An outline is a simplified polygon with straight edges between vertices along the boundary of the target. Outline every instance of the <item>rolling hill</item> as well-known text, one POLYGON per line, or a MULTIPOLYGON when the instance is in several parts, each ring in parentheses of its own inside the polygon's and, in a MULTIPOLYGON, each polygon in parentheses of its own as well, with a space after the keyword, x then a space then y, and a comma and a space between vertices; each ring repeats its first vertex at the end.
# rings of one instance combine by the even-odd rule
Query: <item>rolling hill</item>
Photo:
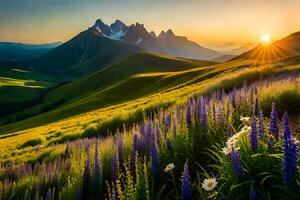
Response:
MULTIPOLYGON (((190 76, 195 76, 209 65, 216 64, 213 62, 193 60, 166 56, 143 52, 131 56, 115 64, 110 65, 89 76, 83 78, 61 86, 50 91, 44 95, 42 100, 38 104, 27 109, 1 119, 13 121, 21 116, 31 116, 38 115, 31 120, 40 123, 44 123, 54 121, 96 109, 105 107, 125 102, 133 99, 152 94, 161 90, 172 87, 189 80, 190 76), (181 72, 194 69, 201 70, 197 72, 186 73, 186 76, 182 76, 181 72)), ((32 127, 35 123, 31 122, 26 124, 32 127)))
MULTIPOLYGON (((33 105, 37 103, 41 100, 41 96, 49 89, 47 88, 53 87, 58 84, 57 80, 53 77, 43 74, 31 71, 21 70, 23 69, 0 67, 0 111, 1 109, 0 117, 1 117, 20 111, 33 105)), ((18 119, 20 120, 25 118, 23 117, 18 119)))

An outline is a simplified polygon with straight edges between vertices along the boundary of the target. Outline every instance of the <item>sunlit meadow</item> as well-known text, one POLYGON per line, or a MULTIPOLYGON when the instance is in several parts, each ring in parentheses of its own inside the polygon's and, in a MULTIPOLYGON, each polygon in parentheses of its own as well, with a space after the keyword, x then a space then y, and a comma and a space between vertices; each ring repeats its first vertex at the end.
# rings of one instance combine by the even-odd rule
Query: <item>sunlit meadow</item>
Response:
POLYGON ((296 134, 299 130, 297 116, 298 110, 300 79, 299 73, 290 67, 269 77, 266 68, 249 69, 249 71, 238 71, 229 77, 218 81, 235 82, 236 88, 233 84, 223 89, 217 81, 208 88, 194 90, 192 95, 188 98, 150 112, 141 113, 142 117, 126 124, 127 117, 114 125, 91 123, 82 131, 74 131, 60 136, 58 132, 49 136, 56 135, 53 140, 40 136, 17 145, 12 157, 28 153, 34 157, 21 160, 7 159, 1 165, 0 177, 1 183, 0 189, 1 199, 104 199, 249 199, 272 199, 276 197, 294 199, 300 192, 298 170, 299 166, 297 153, 298 143, 296 134), (260 80, 239 78, 244 76, 251 77, 250 73, 257 73, 266 78, 260 80), (101 134, 104 130, 109 134, 106 138, 101 134), (110 131, 109 127, 118 128, 110 131), (119 122, 125 125, 118 127, 119 122))

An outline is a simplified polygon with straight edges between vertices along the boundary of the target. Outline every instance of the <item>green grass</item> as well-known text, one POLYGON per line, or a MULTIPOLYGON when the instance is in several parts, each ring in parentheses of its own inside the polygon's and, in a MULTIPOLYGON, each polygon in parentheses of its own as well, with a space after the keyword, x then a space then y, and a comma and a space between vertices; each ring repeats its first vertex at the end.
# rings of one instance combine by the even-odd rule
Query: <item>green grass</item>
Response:
POLYGON ((45 95, 40 103, 21 112, 11 115, 6 118, 14 121, 23 116, 32 116, 44 113, 38 118, 42 120, 36 121, 36 116, 31 122, 26 122, 26 127, 40 125, 93 110, 122 103, 170 88, 187 81, 194 76, 209 70, 207 65, 216 64, 213 62, 192 60, 165 56, 148 53, 139 53, 128 58, 116 64, 107 67, 85 78, 69 83, 51 91, 45 95), (195 71, 188 71, 193 68, 195 71))
POLYGON ((34 146, 39 145, 43 143, 45 139, 40 136, 41 137, 39 137, 32 139, 29 140, 20 145, 19 146, 20 149, 25 148, 30 146, 34 146))
MULTIPOLYGON (((1 109, 0 117, 3 117, 15 112, 17 112, 26 108, 30 107, 38 102, 41 98, 42 94, 44 94, 47 89, 52 87, 57 84, 52 77, 39 73, 31 71, 26 71, 21 69, 13 68, 8 68, 0 67, 0 111, 1 109)), ((0 118, 0 123, 7 123, 11 120, 0 118)), ((27 117, 23 115, 18 117, 19 120, 27 117)))
MULTIPOLYGON (((0 127, 0 132, 2 135, 0 141, 0 146, 6 146, 10 149, 13 149, 15 145, 25 142, 24 137, 27 140, 41 135, 48 139, 46 144, 53 143, 60 143, 66 141, 68 137, 74 139, 84 137, 83 132, 89 124, 94 123, 99 124, 98 129, 100 134, 105 134, 109 130, 116 130, 124 125, 131 125, 141 120, 143 113, 152 113, 163 108, 167 108, 172 104, 184 102, 188 96, 192 96, 198 94, 210 94, 212 91, 223 88, 230 90, 234 86, 240 87, 244 81, 251 82, 278 74, 296 71, 300 69, 300 65, 294 65, 281 67, 277 67, 273 64, 260 66, 252 61, 235 61, 223 64, 208 66, 192 67, 191 69, 173 72, 163 71, 164 72, 141 73, 132 75, 98 91, 94 91, 87 94, 80 98, 64 103, 53 110, 24 120, 19 122, 10 124, 0 127), (60 135, 54 136, 53 132, 59 132, 60 135), (73 137, 72 132, 76 133, 73 137)), ((86 135, 86 136, 95 135, 96 133, 86 135)))

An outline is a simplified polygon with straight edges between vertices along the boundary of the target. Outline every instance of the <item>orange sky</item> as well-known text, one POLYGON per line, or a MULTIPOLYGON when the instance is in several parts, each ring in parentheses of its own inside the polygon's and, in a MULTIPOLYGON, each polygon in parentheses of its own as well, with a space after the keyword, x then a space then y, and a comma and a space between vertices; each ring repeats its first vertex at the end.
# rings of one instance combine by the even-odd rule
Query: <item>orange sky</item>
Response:
POLYGON ((163 0, 159 1, 149 0, 131 0, 127 1, 115 0, 63 0, 29 0, 25 1, 21 0, 1 0, 0 5, 0 41, 11 41, 33 43, 41 43, 57 41, 65 41, 92 25, 97 18, 101 18, 105 22, 110 23, 116 19, 119 19, 128 24, 137 22, 144 23, 147 30, 154 30, 157 34, 163 29, 167 29, 171 28, 176 34, 185 36, 205 46, 216 47, 222 44, 230 42, 237 45, 249 42, 257 42, 263 33, 267 32, 272 36, 273 40, 283 37, 293 32, 300 31, 300 1, 296 0, 212 0, 208 1, 202 0, 163 0))

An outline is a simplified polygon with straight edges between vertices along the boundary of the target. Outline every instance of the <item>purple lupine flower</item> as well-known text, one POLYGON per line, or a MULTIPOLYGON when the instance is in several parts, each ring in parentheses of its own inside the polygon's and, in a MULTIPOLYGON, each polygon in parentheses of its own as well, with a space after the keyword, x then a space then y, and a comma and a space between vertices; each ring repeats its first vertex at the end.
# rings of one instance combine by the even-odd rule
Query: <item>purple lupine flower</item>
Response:
POLYGON ((169 138, 167 138, 166 141, 166 145, 168 150, 172 150, 172 144, 169 138))
POLYGON ((222 104, 220 104, 218 110, 218 124, 219 126, 223 124, 224 122, 224 113, 223 109, 222 104))
POLYGON ((94 164, 95 162, 94 166, 93 181, 94 191, 96 194, 100 194, 102 192, 103 186, 103 173, 99 158, 100 157, 99 152, 99 141, 97 141, 95 145, 94 164))
POLYGON ((230 155, 233 165, 234 170, 237 176, 241 178, 244 176, 243 168, 242 168, 240 155, 237 149, 235 148, 233 148, 230 154, 230 155))
POLYGON ((132 174, 135 170, 136 155, 137 149, 138 139, 137 134, 134 134, 133 139, 133 146, 131 158, 130 165, 130 167, 132 174))
POLYGON ((256 151, 258 147, 257 133, 256 124, 256 119, 254 115, 251 120, 251 126, 250 139, 251 147, 253 151, 256 151))
POLYGON ((297 165, 296 167, 297 161, 297 144, 296 139, 292 138, 290 128, 287 111, 286 113, 285 111, 283 118, 284 134, 284 155, 282 167, 282 172, 284 184, 291 189, 293 189, 293 178, 297 172, 297 165))
POLYGON ((83 173, 82 178, 83 182, 82 180, 82 194, 84 199, 88 197, 90 184, 90 172, 91 164, 90 157, 90 153, 88 153, 87 156, 85 164, 83 173))
POLYGON ((279 132, 278 123, 278 116, 277 111, 275 105, 275 103, 272 104, 272 109, 270 118, 269 127, 269 132, 273 135, 274 135, 277 140, 279 132))
POLYGON ((216 107, 214 103, 213 104, 213 121, 215 123, 213 123, 215 127, 217 124, 216 111, 216 107))
POLYGON ((253 103, 254 93, 254 84, 251 84, 250 97, 250 102, 253 103))
POLYGON ((251 185, 249 193, 249 199, 252 200, 256 200, 256 192, 253 186, 251 185))
POLYGON ((230 105, 231 104, 227 103, 226 117, 226 122, 228 125, 229 122, 230 114, 231 112, 230 105))
POLYGON ((268 150, 271 150, 272 148, 273 143, 272 136, 268 136, 268 143, 267 141, 268 150))
MULTIPOLYGON (((158 140, 161 136, 161 133, 159 124, 158 121, 155 125, 155 133, 158 140)), ((170 122, 166 122, 170 124, 168 130, 169 130, 171 125, 171 121, 170 122)), ((169 119, 171 120, 171 118, 169 119)))
POLYGON ((181 186, 182 192, 182 196, 183 200, 190 200, 192 195, 191 194, 191 187, 189 171, 188 166, 188 160, 187 160, 184 165, 184 169, 182 179, 182 188, 181 186))
POLYGON ((206 101, 205 99, 201 102, 203 102, 202 106, 201 117, 201 121, 202 129, 205 131, 207 128, 207 120, 206 105, 206 101))
POLYGON ((188 100, 186 108, 186 123, 188 127, 189 128, 190 128, 192 123, 191 114, 191 104, 190 100, 188 100))
POLYGON ((164 121, 165 131, 167 133, 168 133, 171 126, 171 115, 170 114, 166 116, 164 121))
POLYGON ((254 115, 257 116, 259 115, 259 108, 258 97, 256 97, 254 108, 254 115))
POLYGON ((284 152, 283 165, 282 170, 283 180, 285 185, 291 189, 294 189, 293 181, 293 177, 297 174, 297 141, 293 138, 292 137, 289 141, 285 141, 284 152))
POLYGON ((149 120, 147 124, 146 130, 146 134, 145 135, 142 139, 143 139, 143 143, 144 147, 143 147, 147 155, 148 154, 149 154, 151 150, 151 139, 152 135, 155 135, 155 131, 153 129, 153 125, 151 120, 149 120))
POLYGON ((117 183, 115 182, 113 182, 113 190, 114 194, 113 197, 114 195, 114 200, 119 200, 119 195, 117 187, 117 183))
POLYGON ((287 112, 285 112, 283 116, 283 122, 284 132, 283 137, 284 135, 284 140, 286 141, 291 139, 291 133, 290 129, 289 118, 287 112))
POLYGON ((143 120, 140 124, 140 133, 142 137, 145 136, 145 128, 143 120))
POLYGON ((152 172, 155 174, 159 172, 160 166, 160 162, 158 153, 158 149, 156 139, 154 139, 151 150, 152 164, 152 172))
POLYGON ((248 87, 247 89, 247 84, 245 80, 243 84, 243 89, 242 89, 245 96, 247 95, 247 91, 248 87))
POLYGON ((47 192, 45 196, 45 200, 51 200, 51 196, 52 196, 51 192, 51 188, 50 187, 47 191, 47 192))
POLYGON ((112 156, 111 165, 111 177, 113 182, 117 182, 116 181, 118 177, 119 171, 119 162, 117 157, 114 153, 112 156))
POLYGON ((198 96, 197 101, 196 105, 197 103, 197 107, 196 116, 198 121, 200 121, 201 117, 202 108, 202 104, 201 97, 199 97, 198 96))
POLYGON ((236 90, 237 90, 235 86, 233 90, 231 93, 231 103, 234 108, 235 108, 236 104, 236 90))
POLYGON ((123 147, 123 140, 122 135, 119 135, 118 139, 117 140, 118 155, 118 159, 121 163, 122 161, 123 147))
POLYGON ((147 138, 150 138, 153 132, 153 125, 151 120, 149 120, 147 124, 146 130, 146 134, 147 138))
POLYGON ((264 125, 264 118, 263 113, 261 110, 259 113, 259 134, 261 139, 265 138, 264 137, 265 131, 264 128, 265 130, 264 125))
POLYGON ((173 135, 175 139, 177 135, 177 119, 178 118, 174 117, 173 124, 173 135))
POLYGON ((57 177, 60 171, 61 167, 61 157, 59 157, 56 163, 56 168, 54 174, 54 178, 57 177))

